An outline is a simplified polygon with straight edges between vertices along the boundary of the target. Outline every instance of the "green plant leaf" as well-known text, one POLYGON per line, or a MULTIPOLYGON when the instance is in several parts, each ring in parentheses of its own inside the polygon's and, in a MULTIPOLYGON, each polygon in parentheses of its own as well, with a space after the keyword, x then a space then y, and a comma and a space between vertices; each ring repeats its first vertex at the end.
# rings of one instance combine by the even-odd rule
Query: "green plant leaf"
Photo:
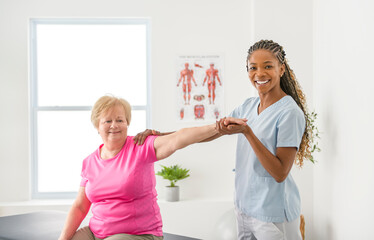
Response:
POLYGON ((173 187, 174 187, 177 181, 184 179, 190 176, 189 174, 189 170, 187 169, 182 168, 178 165, 174 165, 169 167, 161 165, 162 169, 155 174, 161 176, 165 179, 170 181, 170 186, 173 187))
POLYGON ((321 150, 318 146, 318 139, 320 139, 320 133, 317 126, 316 125, 317 113, 313 111, 311 113, 307 113, 307 117, 310 124, 310 127, 309 132, 311 135, 311 141, 310 150, 311 154, 308 160, 309 160, 313 163, 315 163, 315 158, 314 160, 313 153, 316 152, 320 152, 321 150))

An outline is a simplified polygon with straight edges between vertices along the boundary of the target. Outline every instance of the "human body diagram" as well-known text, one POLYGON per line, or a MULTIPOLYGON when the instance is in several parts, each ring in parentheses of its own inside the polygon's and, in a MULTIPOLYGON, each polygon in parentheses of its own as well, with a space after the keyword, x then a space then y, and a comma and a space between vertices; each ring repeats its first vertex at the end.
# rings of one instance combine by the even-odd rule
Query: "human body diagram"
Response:
POLYGON ((216 95, 215 96, 216 82, 216 78, 219 83, 221 87, 222 85, 222 84, 218 74, 218 70, 214 68, 214 64, 212 63, 210 64, 210 68, 206 70, 206 75, 204 79, 203 85, 203 87, 206 81, 209 93, 208 95, 209 101, 210 104, 214 104, 215 99, 216 95))
POLYGON ((178 65, 177 74, 177 115, 179 120, 189 121, 198 120, 216 120, 219 116, 223 114, 223 93, 222 82, 223 60, 221 56, 215 56, 211 58, 207 56, 180 56, 178 65))
POLYGON ((182 81, 182 83, 184 102, 186 105, 190 104, 192 86, 191 81, 193 81, 196 87, 197 85, 193 75, 194 74, 193 70, 189 69, 189 64, 187 63, 185 63, 185 69, 184 69, 180 72, 180 76, 179 80, 177 84, 177 88, 178 87, 182 81))

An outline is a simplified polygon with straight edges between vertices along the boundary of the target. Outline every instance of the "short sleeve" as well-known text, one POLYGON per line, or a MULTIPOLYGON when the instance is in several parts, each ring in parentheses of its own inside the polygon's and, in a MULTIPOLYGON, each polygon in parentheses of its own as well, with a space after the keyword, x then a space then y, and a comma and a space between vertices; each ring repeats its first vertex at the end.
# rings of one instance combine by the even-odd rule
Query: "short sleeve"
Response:
POLYGON ((301 141, 303 135, 305 130, 305 118, 303 112, 299 109, 291 109, 284 113, 280 118, 277 125, 277 147, 294 147, 299 148, 301 141))
POLYGON ((237 107, 228 115, 228 117, 239 118, 240 109, 238 108, 241 106, 237 107))
POLYGON ((82 165, 81 178, 82 176, 80 184, 81 187, 85 187, 88 181, 87 177, 86 176, 86 161, 88 160, 84 160, 82 165))
POLYGON ((147 162, 151 162, 152 163, 157 161, 156 152, 155 153, 154 142, 155 140, 158 136, 151 135, 147 137, 143 145, 144 145, 144 147, 143 151, 145 151, 145 155, 147 160, 147 162))
POLYGON ((249 98, 245 100, 244 103, 243 103, 234 109, 229 115, 229 117, 238 118, 242 118, 243 112, 243 108, 247 108, 248 104, 250 104, 251 100, 252 102, 254 98, 249 98))

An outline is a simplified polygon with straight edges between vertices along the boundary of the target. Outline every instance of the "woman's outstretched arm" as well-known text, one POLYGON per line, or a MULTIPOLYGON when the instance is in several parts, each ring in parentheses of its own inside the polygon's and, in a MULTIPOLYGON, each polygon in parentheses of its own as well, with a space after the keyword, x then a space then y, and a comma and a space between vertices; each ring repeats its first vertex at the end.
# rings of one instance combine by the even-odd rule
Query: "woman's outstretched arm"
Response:
POLYGON ((219 133, 216 127, 216 124, 210 124, 212 125, 207 125, 199 127, 184 128, 173 133, 166 135, 161 136, 156 138, 154 144, 157 159, 160 160, 165 158, 169 156, 174 153, 174 152, 187 146, 196 143, 201 142, 207 139, 211 138, 215 136, 219 136, 219 133))
MULTIPOLYGON (((162 132, 155 130, 149 129, 147 129, 142 132, 138 133, 133 139, 134 143, 141 145, 145 142, 146 138, 151 135, 163 136, 171 134, 175 132, 162 132)), ((199 142, 208 142, 216 139, 222 136, 223 135, 217 132, 216 134, 212 136, 201 141, 199 142)))

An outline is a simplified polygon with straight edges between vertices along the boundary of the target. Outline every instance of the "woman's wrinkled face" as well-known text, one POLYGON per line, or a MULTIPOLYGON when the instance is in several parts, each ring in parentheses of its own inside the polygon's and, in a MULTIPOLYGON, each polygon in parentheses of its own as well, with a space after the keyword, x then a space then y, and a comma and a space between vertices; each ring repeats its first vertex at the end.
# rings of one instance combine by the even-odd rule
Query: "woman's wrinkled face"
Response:
POLYGON ((257 89, 259 94, 265 94, 270 92, 275 89, 280 89, 280 79, 283 74, 285 69, 284 64, 280 64, 278 60, 273 54, 273 53, 268 50, 263 49, 259 49, 254 51, 251 55, 247 62, 248 70, 248 75, 253 86, 257 89))
POLYGON ((107 111, 102 114, 101 115, 99 120, 98 131, 101 137, 104 142, 122 141, 126 139, 128 126, 126 118, 125 111, 123 107, 119 105, 116 105, 107 111))

